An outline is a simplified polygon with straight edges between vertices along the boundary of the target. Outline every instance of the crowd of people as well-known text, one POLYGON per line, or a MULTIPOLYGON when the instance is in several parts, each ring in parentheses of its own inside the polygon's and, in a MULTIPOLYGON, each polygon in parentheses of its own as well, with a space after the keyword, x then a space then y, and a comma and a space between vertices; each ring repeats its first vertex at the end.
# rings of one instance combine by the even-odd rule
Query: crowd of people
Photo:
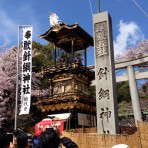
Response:
POLYGON ((40 134, 42 135, 36 136, 31 136, 31 135, 19 130, 16 130, 12 133, 6 133, 1 127, 0 132, 0 148, 62 148, 62 144, 65 148, 78 148, 78 145, 69 138, 64 136, 60 134, 58 128, 52 126, 48 126, 45 130, 45 131, 40 134))

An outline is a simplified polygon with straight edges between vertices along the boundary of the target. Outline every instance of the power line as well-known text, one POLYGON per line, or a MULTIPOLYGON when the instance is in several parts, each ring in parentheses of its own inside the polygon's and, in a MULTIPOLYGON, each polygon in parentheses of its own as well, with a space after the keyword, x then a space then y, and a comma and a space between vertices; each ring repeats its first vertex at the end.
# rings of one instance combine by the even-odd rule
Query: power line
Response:
POLYGON ((91 1, 89 0, 90 7, 92 16, 93 16, 92 5, 91 6, 91 1))
POLYGON ((135 0, 132 1, 137 5, 137 6, 144 14, 147 18, 148 16, 148 15, 139 5, 135 0))

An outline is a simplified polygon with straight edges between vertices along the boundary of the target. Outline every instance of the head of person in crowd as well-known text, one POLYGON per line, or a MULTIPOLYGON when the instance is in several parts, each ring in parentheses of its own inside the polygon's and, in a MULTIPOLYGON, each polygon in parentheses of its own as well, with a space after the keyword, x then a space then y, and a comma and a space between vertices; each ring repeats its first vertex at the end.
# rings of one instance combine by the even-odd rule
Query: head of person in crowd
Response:
POLYGON ((9 141, 7 133, 5 132, 3 128, 0 128, 0 148, 8 148, 9 146, 9 141))
POLYGON ((17 130, 13 132, 13 143, 14 147, 19 148, 26 148, 28 145, 28 138, 27 134, 21 131, 17 130))
POLYGON ((41 134, 40 139, 40 148, 58 148, 58 147, 60 143, 60 138, 59 133, 55 130, 54 129, 52 126, 48 126, 50 127, 47 127, 45 131, 41 134))

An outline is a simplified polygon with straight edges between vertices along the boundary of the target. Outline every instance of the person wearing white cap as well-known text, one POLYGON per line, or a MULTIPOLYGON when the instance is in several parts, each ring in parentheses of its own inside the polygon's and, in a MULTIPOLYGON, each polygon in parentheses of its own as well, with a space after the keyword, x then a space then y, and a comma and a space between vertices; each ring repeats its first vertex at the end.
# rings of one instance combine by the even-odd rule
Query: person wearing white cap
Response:
POLYGON ((112 147, 113 148, 130 148, 128 145, 124 144, 119 144, 112 147))

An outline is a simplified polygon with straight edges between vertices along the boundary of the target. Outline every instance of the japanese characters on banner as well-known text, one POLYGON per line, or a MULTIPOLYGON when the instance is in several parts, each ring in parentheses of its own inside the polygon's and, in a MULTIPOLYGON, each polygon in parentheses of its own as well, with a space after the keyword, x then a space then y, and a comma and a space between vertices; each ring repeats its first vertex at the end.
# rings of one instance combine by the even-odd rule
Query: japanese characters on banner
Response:
POLYGON ((28 27, 22 27, 23 40, 22 55, 22 72, 21 89, 21 102, 20 115, 25 114, 29 114, 30 107, 31 101, 31 81, 32 65, 32 29, 31 25, 30 27, 26 26, 28 27))

